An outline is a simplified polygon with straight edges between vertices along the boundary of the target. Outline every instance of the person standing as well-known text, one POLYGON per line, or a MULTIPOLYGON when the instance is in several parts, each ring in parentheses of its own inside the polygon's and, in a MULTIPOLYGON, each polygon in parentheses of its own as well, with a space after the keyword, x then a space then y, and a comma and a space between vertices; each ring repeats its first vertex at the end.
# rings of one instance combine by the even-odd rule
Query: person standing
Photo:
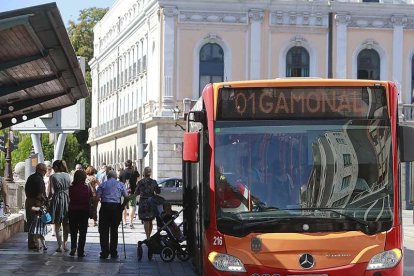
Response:
POLYGON ((3 177, 0 177, 0 203, 4 204, 0 208, 3 208, 2 213, 0 216, 0 218, 5 214, 9 213, 10 211, 8 203, 8 186, 3 177))
POLYGON ((69 190, 69 196, 70 200, 69 205, 69 222, 71 238, 71 247, 70 256, 74 256, 76 252, 78 257, 85 257, 84 249, 86 241, 86 237, 88 224, 89 214, 89 203, 92 198, 92 192, 88 185, 85 185, 85 181, 87 177, 85 170, 75 170, 74 177, 72 185, 69 190), (79 242, 77 237, 79 231, 79 242))
MULTIPOLYGON (((96 197, 96 190, 99 183, 99 182, 95 176, 96 172, 97 173, 96 169, 92 166, 88 166, 85 172, 86 172, 87 177, 85 182, 90 188, 92 192, 93 197, 96 197)), ((93 201, 94 211, 91 218, 94 220, 94 226, 97 226, 97 219, 98 221, 97 215, 97 211, 98 203, 95 199, 95 201, 93 201)))
POLYGON ((43 214, 47 212, 45 203, 46 201, 44 195, 45 194, 39 194, 36 199, 35 203, 31 210, 34 214, 34 218, 32 222, 28 231, 33 236, 36 243, 37 251, 40 252, 42 248, 44 252, 48 249, 47 248, 45 240, 45 236, 47 233, 47 225, 43 222, 41 218, 43 214))
POLYGON ((69 205, 69 188, 71 184, 71 177, 67 170, 66 162, 63 160, 55 160, 53 163, 53 169, 55 173, 50 176, 50 180, 51 192, 49 196, 51 200, 50 212, 52 217, 52 222, 55 226, 55 233, 58 245, 56 252, 62 252, 62 248, 65 252, 69 251, 67 247, 67 243, 69 230, 68 211, 69 205), (63 245, 62 242, 62 236, 60 231, 61 225, 63 229, 63 245))
POLYGON ((110 253, 111 258, 118 258, 117 245, 118 247, 118 228, 121 221, 122 212, 121 197, 124 197, 123 205, 126 203, 128 194, 124 184, 116 180, 116 171, 110 170, 107 173, 107 178, 108 180, 99 185, 97 191, 97 199, 101 201, 101 207, 99 213, 99 222, 98 229, 100 236, 100 243, 101 249, 100 258, 107 259, 110 253), (109 240, 109 232, 110 234, 110 243, 109 240))
POLYGON ((101 184, 108 179, 106 179, 107 168, 106 163, 103 162, 100 167, 99 171, 96 173, 96 177, 99 182, 99 184, 101 184))
POLYGON ((122 219, 125 226, 126 226, 126 221, 127 211, 129 211, 130 227, 132 229, 134 228, 133 223, 134 217, 135 215, 136 197, 134 193, 136 189, 138 177, 140 176, 137 170, 132 166, 132 161, 128 159, 125 163, 125 168, 121 173, 119 177, 119 180, 123 183, 124 183, 128 192, 129 198, 128 205, 124 209, 122 215, 122 219))
MULTIPOLYGON (((34 219, 35 219, 35 215, 32 211, 32 207, 34 207, 36 203, 37 197, 40 193, 46 196, 45 192, 45 188, 44 177, 46 173, 47 169, 45 163, 40 163, 36 165, 36 169, 35 173, 29 176, 26 182, 25 187, 25 192, 26 196, 25 205, 26 216, 27 228, 32 224, 34 219)), ((28 230, 28 249, 35 250, 37 249, 36 243, 32 234, 28 230)))
POLYGON ((160 193, 160 189, 156 181, 151 178, 152 170, 150 167, 145 167, 143 173, 144 178, 139 181, 136 188, 135 192, 135 196, 139 195, 139 202, 138 207, 139 205, 138 213, 139 219, 143 221, 145 233, 146 233, 147 240, 149 239, 152 231, 153 225, 153 221, 155 217, 154 208, 153 204, 151 200, 154 195, 160 193))

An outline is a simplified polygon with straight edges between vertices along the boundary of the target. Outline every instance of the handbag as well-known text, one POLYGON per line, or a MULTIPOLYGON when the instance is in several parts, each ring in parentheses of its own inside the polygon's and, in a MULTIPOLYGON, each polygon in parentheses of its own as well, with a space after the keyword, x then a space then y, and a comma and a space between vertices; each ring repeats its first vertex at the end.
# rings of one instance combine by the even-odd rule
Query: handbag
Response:
POLYGON ((42 222, 45 224, 49 224, 52 220, 51 216, 49 212, 43 212, 43 213, 41 217, 42 222))

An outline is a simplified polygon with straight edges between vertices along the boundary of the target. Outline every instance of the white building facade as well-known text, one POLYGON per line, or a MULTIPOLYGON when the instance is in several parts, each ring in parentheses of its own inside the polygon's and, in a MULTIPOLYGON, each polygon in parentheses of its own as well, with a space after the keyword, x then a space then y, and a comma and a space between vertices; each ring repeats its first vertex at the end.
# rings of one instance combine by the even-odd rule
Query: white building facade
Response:
POLYGON ((181 145, 183 132, 173 121, 173 110, 177 107, 182 112, 198 99, 205 84, 209 82, 254 79, 269 79, 281 77, 363 78, 395 81, 400 89, 400 102, 411 104, 413 85, 414 25, 414 6, 411 0, 404 1, 390 0, 369 1, 355 0, 332 1, 230 0, 221 1, 181 0, 118 0, 94 29, 94 57, 90 64, 92 72, 92 125, 88 142, 91 146, 91 164, 96 166, 103 162, 118 166, 128 159, 135 161, 139 167, 152 166, 154 178, 181 176, 181 145), (142 144, 147 144, 148 154, 142 154, 142 144))

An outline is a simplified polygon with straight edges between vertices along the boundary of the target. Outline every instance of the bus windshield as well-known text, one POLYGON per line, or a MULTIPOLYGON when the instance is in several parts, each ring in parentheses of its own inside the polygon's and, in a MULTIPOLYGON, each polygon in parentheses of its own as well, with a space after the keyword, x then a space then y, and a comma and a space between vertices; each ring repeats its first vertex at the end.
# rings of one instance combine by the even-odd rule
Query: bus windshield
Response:
POLYGON ((355 118, 316 119, 312 120, 296 118, 292 120, 238 120, 216 121, 214 130, 215 156, 215 195, 217 224, 220 231, 234 235, 247 234, 251 232, 293 232, 310 231, 304 227, 296 227, 308 222, 312 231, 339 231, 364 229, 366 223, 376 232, 388 230, 391 226, 393 211, 393 190, 390 122, 388 118, 355 118))

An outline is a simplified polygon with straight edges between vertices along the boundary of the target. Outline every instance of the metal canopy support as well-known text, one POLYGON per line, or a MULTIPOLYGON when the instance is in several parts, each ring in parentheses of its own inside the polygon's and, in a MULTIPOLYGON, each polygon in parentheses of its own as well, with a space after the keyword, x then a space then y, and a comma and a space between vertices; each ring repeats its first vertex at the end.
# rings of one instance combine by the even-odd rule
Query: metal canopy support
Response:
POLYGON ((33 61, 38 60, 45 57, 49 55, 49 52, 45 50, 42 54, 39 54, 31 56, 23 57, 18 59, 5 62, 2 62, 0 65, 0 71, 2 71, 13 67, 27 63, 33 61))
POLYGON ((41 84, 54 80, 59 78, 59 76, 53 75, 51 76, 49 76, 21 83, 19 83, 19 85, 10 86, 2 87, 0 89, 0 94, 3 96, 19 91, 41 84))
POLYGON ((8 105, 13 107, 13 111, 9 111, 9 109, 5 109, 7 110, 1 114, 5 115, 9 113, 13 113, 14 110, 22 110, 29 107, 57 98, 65 95, 70 92, 61 92, 59 93, 53 94, 33 99, 24 100, 24 101, 13 102, 9 104, 8 105))
POLYGON ((63 152, 66 140, 68 134, 66 133, 61 133, 58 138, 57 141, 55 140, 54 156, 54 160, 61 160, 63 155, 63 152))
POLYGON ((38 161, 39 163, 43 163, 44 161, 44 157, 42 148, 41 143, 41 134, 39 133, 32 133, 31 136, 32 142, 34 149, 34 151, 37 155, 38 153, 38 161))

